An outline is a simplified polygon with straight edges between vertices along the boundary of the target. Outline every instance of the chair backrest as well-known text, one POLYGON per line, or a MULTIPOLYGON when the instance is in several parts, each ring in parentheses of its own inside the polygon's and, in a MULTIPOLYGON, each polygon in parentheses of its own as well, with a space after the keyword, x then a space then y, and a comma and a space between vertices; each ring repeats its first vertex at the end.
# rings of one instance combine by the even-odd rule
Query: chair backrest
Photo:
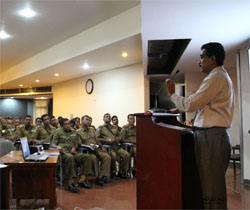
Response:
POLYGON ((11 151, 15 149, 13 142, 10 141, 3 138, 0 138, 0 157, 1 157, 7 154, 11 151))

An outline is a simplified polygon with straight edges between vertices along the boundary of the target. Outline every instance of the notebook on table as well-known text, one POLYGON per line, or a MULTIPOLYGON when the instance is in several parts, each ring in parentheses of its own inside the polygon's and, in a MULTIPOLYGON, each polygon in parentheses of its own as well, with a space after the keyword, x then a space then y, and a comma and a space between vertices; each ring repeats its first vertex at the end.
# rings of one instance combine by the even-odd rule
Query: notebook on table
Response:
POLYGON ((20 139, 21 143, 21 147, 24 160, 27 161, 44 161, 48 159, 48 155, 47 154, 33 155, 30 154, 30 151, 28 142, 27 137, 23 137, 21 138, 20 139))

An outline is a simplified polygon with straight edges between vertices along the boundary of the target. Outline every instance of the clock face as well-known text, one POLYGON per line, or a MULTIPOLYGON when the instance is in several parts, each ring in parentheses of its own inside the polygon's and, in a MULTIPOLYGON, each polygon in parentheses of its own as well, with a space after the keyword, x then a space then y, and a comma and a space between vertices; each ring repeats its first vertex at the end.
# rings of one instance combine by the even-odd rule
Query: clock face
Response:
POLYGON ((85 88, 85 89, 88 94, 91 94, 92 93, 94 88, 94 84, 92 80, 93 79, 89 79, 86 81, 85 88))

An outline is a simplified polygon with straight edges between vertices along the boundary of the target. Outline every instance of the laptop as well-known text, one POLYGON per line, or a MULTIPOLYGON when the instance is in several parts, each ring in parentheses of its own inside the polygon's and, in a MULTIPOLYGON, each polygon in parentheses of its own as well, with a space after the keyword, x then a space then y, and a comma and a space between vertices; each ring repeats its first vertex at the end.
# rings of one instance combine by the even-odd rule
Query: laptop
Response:
POLYGON ((31 155, 30 152, 29 146, 28 142, 27 137, 24 137, 20 138, 21 143, 21 147, 24 160, 27 161, 44 161, 48 159, 48 155, 47 154, 35 155, 31 155))

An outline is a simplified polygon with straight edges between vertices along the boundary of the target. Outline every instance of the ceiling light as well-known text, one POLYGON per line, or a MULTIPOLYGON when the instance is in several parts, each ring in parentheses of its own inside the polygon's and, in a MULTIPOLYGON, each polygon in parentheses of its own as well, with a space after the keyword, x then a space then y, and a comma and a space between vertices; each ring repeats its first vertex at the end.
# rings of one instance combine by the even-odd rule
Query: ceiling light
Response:
POLYGON ((2 40, 10 38, 11 36, 8 34, 2 29, 0 32, 0 39, 2 39, 2 40))
POLYGON ((37 79, 36 81, 37 83, 41 81, 37 79))
POLYGON ((31 18, 37 15, 37 13, 28 7, 24 9, 23 9, 18 12, 19 15, 27 18, 31 18))
POLYGON ((18 85, 21 87, 23 87, 23 84, 18 85))
POLYGON ((90 67, 86 61, 82 67, 82 68, 86 70, 90 68, 90 67))
POLYGON ((123 56, 124 58, 128 56, 129 55, 125 52, 123 52, 122 54, 122 58, 123 56))
POLYGON ((58 77, 59 75, 59 73, 55 73, 54 76, 58 77))

